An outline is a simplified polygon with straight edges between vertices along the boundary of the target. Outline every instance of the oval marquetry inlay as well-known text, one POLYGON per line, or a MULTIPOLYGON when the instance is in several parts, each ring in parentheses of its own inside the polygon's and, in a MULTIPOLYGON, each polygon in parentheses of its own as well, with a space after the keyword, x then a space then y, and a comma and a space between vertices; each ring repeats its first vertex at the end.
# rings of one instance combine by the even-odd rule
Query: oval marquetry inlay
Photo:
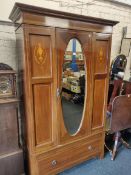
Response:
POLYGON ((103 51, 103 50, 104 49, 100 48, 99 55, 99 60, 102 61, 103 59, 103 54, 104 56, 103 51))
POLYGON ((35 45, 34 54, 35 60, 37 64, 43 65, 45 63, 47 55, 46 50, 43 48, 41 43, 37 43, 36 47, 35 45))

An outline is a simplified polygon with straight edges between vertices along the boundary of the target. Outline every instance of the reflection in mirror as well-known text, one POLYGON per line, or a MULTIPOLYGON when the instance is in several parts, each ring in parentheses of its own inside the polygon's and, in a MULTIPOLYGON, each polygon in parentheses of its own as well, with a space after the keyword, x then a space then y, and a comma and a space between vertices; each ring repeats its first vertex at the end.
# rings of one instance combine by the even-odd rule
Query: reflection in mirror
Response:
POLYGON ((79 130, 82 119, 84 106, 85 86, 85 66, 84 57, 82 52, 82 48, 80 42, 76 39, 74 38, 70 40, 68 44, 65 52, 63 64, 62 81, 62 95, 61 97, 62 101, 62 105, 63 115, 65 126, 69 134, 72 135, 76 133, 79 130))

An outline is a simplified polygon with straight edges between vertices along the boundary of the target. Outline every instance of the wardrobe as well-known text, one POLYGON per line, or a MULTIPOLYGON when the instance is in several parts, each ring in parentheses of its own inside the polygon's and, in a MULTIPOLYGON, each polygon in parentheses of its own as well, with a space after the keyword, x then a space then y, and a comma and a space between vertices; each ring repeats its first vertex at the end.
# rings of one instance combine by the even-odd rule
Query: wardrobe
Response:
POLYGON ((109 20, 90 17, 63 12, 17 3, 16 3, 9 17, 15 24, 16 28, 16 39, 19 76, 18 82, 19 86, 20 109, 21 117, 23 121, 23 127, 25 159, 28 161, 28 174, 33 175, 45 175, 56 174, 84 161, 96 157, 103 158, 104 154, 105 115, 106 109, 110 60, 111 41, 113 26, 118 22, 109 20))

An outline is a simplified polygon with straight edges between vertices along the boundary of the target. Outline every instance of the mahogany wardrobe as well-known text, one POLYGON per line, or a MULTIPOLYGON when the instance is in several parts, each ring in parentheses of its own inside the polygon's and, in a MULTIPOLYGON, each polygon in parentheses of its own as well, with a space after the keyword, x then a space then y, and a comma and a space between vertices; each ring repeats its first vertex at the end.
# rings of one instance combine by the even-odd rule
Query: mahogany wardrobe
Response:
POLYGON ((33 175, 45 175, 56 174, 79 163, 94 157, 102 158, 104 155, 104 126, 107 98, 110 57, 112 31, 113 25, 117 24, 117 21, 106 20, 63 12, 17 3, 16 3, 9 17, 15 24, 16 28, 16 36, 18 60, 19 80, 18 78, 19 87, 20 107, 21 117, 23 121, 23 125, 24 141, 25 145, 24 149, 26 159, 28 163, 28 174, 33 175))

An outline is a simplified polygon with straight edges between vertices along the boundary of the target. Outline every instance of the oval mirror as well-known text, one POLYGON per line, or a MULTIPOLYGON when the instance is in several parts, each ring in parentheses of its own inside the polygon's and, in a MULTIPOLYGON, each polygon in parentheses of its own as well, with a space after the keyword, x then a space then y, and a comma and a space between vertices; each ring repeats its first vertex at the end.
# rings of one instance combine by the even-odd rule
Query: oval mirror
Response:
POLYGON ((76 134, 79 130, 82 122, 83 111, 84 107, 85 85, 85 65, 84 56, 82 52, 82 48, 80 42, 76 39, 74 38, 69 41, 69 42, 66 49, 63 62, 62 81, 62 91, 61 95, 62 105, 63 114, 64 122, 66 128, 69 134, 72 135, 76 134))

